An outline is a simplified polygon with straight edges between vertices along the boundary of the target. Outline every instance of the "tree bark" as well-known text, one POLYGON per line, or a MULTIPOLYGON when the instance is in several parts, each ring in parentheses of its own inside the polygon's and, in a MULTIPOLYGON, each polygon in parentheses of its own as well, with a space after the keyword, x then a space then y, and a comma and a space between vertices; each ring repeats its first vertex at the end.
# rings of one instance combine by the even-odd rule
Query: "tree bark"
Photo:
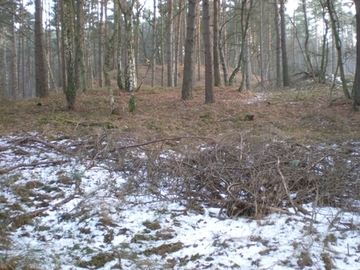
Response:
POLYGON ((117 20, 116 19, 117 35, 117 60, 116 58, 117 66, 117 85, 119 89, 123 89, 122 72, 122 48, 123 50, 122 41, 122 19, 120 5, 118 1, 115 2, 116 9, 115 9, 117 20))
POLYGON ((210 25, 209 0, 202 0, 203 4, 203 35, 204 41, 205 63, 205 102, 206 104, 213 103, 216 101, 215 100, 213 88, 214 83, 213 72, 213 62, 211 50, 210 25))
POLYGON ((279 17, 279 11, 278 4, 277 0, 274 0, 275 14, 275 24, 276 44, 276 85, 279 89, 280 88, 282 87, 281 72, 281 42, 280 33, 279 26, 280 28, 279 17))
POLYGON ((285 0, 280 0, 280 18, 281 38, 281 45, 282 61, 283 81, 283 86, 286 87, 290 85, 290 81, 289 77, 288 68, 287 51, 286 44, 286 33, 285 14, 285 0))
POLYGON ((77 88, 81 88, 84 93, 87 89, 86 80, 86 73, 84 61, 84 13, 83 9, 84 5, 84 0, 77 0, 77 19, 76 24, 75 47, 75 55, 76 59, 75 72, 76 82, 77 88))
POLYGON ((168 40, 167 45, 167 82, 168 80, 167 86, 169 87, 173 87, 174 85, 174 79, 173 58, 173 1, 171 0, 167 0, 168 6, 168 31, 167 36, 168 40))
POLYGON ((260 79, 261 89, 264 90, 265 90, 265 86, 264 85, 265 81, 264 74, 264 60, 263 37, 263 5, 264 5, 263 1, 259 1, 259 13, 260 17, 259 34, 259 61, 260 75, 260 79))
POLYGON ((214 85, 216 86, 220 86, 221 84, 220 68, 219 57, 219 31, 218 27, 219 21, 219 0, 213 0, 214 19, 213 20, 213 51, 214 79, 214 85))
POLYGON ((325 27, 323 37, 322 47, 321 62, 319 77, 319 83, 321 83, 325 84, 326 80, 326 70, 328 62, 328 55, 329 49, 328 38, 329 22, 326 15, 326 6, 322 0, 320 0, 320 3, 322 7, 322 16, 325 27))
POLYGON ((219 41, 220 39, 219 46, 219 55, 222 68, 223 72, 223 78, 225 87, 226 86, 228 86, 228 71, 227 62, 225 58, 226 50, 227 39, 226 36, 227 31, 226 30, 227 25, 226 16, 226 0, 222 0, 222 26, 220 27, 219 36, 219 41))
POLYGON ((36 76, 35 74, 36 86, 36 96, 43 98, 49 96, 48 83, 44 48, 42 18, 42 0, 36 0, 35 3, 35 70, 36 76))
POLYGON ((333 37, 334 35, 335 46, 337 50, 338 59, 337 60, 337 64, 340 71, 340 76, 342 83, 343 91, 346 98, 351 98, 351 96, 348 90, 345 74, 343 62, 342 57, 342 52, 341 41, 339 33, 339 27, 338 22, 339 24, 339 18, 338 18, 332 2, 331 0, 327 0, 327 4, 330 20, 332 25, 333 37))
POLYGON ((156 34, 157 36, 156 29, 156 13, 157 7, 156 5, 157 1, 155 0, 153 0, 153 8, 152 33, 152 50, 151 69, 151 86, 154 87, 156 82, 156 59, 157 45, 157 41, 156 34))
POLYGON ((312 76, 315 81, 316 74, 315 73, 311 60, 309 52, 308 44, 309 42, 309 32, 307 14, 307 4, 306 0, 302 0, 303 11, 304 15, 304 22, 305 38, 305 42, 304 47, 305 51, 306 61, 308 67, 308 71, 312 76))
POLYGON ((251 0, 246 0, 242 2, 241 11, 241 16, 240 20, 241 24, 241 40, 240 53, 238 57, 238 60, 237 65, 230 76, 229 81, 229 85, 232 86, 236 75, 240 70, 240 69, 244 71, 243 72, 241 84, 238 91, 242 91, 244 82, 245 62, 245 49, 247 37, 249 26, 250 17, 253 6, 253 1, 251 0), (250 5, 248 7, 248 1, 250 1, 250 5))
POLYGON ((103 12, 104 0, 101 0, 100 5, 100 13, 98 29, 98 36, 99 34, 98 43, 98 64, 99 72, 98 70, 99 82, 99 87, 101 88, 103 85, 103 62, 104 64, 103 57, 103 12))
MULTIPOLYGON (((13 27, 11 27, 11 41, 12 45, 11 48, 11 52, 12 58, 11 56, 12 82, 12 93, 14 98, 17 99, 19 98, 19 94, 18 75, 18 68, 17 61, 18 55, 17 57, 16 47, 15 28, 16 4, 17 3, 13 3, 12 6, 12 23, 13 27)), ((37 56, 35 53, 35 58, 37 58, 37 56)), ((40 3, 40 9, 41 7, 41 1, 40 3)), ((44 54, 41 56, 44 57, 44 54)))
POLYGON ((360 110, 360 0, 354 0, 356 9, 356 31, 357 35, 356 48, 356 65, 355 78, 353 86, 353 97, 354 99, 353 108, 356 112, 360 110))
POLYGON ((174 86, 177 86, 178 84, 178 78, 180 77, 179 70, 179 52, 183 53, 182 52, 181 35, 182 26, 183 2, 183 0, 179 0, 179 11, 177 15, 178 16, 177 23, 177 31, 175 45, 175 58, 174 82, 174 86))
POLYGON ((66 64, 66 77, 65 94, 67 102, 67 106, 69 110, 73 110, 75 108, 76 92, 76 83, 74 75, 75 68, 74 45, 74 27, 73 23, 74 9, 73 11, 74 4, 73 0, 63 0, 62 17, 62 26, 64 42, 64 47, 65 57, 64 57, 66 64))
POLYGON ((182 94, 182 100, 188 100, 193 98, 192 92, 193 82, 193 73, 194 69, 193 60, 195 45, 196 20, 196 10, 197 0, 189 0, 188 8, 187 23, 187 28, 185 48, 184 69, 183 73, 182 94))
POLYGON ((136 86, 135 69, 135 65, 134 42, 134 30, 133 9, 135 0, 132 0, 126 4, 126 7, 119 2, 119 5, 125 18, 126 37, 127 59, 127 64, 125 72, 125 89, 130 93, 129 106, 129 111, 132 112, 135 110, 135 96, 134 91, 136 86))

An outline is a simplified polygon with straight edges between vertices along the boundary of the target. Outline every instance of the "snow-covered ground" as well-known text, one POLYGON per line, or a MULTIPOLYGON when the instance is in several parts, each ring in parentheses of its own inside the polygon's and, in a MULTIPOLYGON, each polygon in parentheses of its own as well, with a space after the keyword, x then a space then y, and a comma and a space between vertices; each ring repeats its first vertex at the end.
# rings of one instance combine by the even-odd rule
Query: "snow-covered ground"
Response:
POLYGON ((25 266, 32 266, 38 269, 360 269, 360 217, 358 213, 350 213, 331 207, 318 208, 309 204, 304 206, 312 215, 274 213, 258 220, 247 218, 226 219, 218 217, 219 209, 206 208, 204 213, 191 210, 177 202, 156 201, 146 196, 141 197, 125 196, 119 193, 128 180, 119 172, 111 170, 104 164, 96 164, 90 167, 91 160, 76 157, 60 152, 55 148, 74 143, 66 140, 54 141, 49 145, 35 141, 23 143, 19 137, 0 138, 0 270, 15 264, 17 270, 25 266))

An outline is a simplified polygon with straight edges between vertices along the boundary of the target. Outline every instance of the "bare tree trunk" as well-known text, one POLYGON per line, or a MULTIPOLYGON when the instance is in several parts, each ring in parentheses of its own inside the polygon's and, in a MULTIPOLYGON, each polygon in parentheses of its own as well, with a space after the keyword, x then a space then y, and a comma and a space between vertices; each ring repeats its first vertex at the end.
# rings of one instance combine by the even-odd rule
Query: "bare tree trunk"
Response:
POLYGON ((356 31, 357 35, 356 50, 356 67, 355 78, 353 88, 353 97, 354 99, 353 108, 356 112, 360 110, 360 0, 355 0, 356 14, 356 31))
POLYGON ((259 34, 259 57, 260 75, 260 79, 261 89, 264 90, 265 90, 265 86, 264 85, 265 81, 264 70, 264 56, 263 42, 264 44, 263 35, 263 5, 264 5, 263 1, 259 1, 259 13, 260 17, 259 34))
POLYGON ((73 110, 75 108, 76 92, 76 87, 74 75, 75 68, 74 45, 74 22, 73 18, 74 14, 74 9, 73 11, 74 4, 73 0, 63 0, 62 17, 62 26, 64 41, 64 46, 66 66, 66 79, 67 77, 65 88, 65 94, 67 102, 67 106, 69 110, 73 110))
POLYGON ((153 34, 152 39, 152 51, 151 70, 151 86, 154 87, 156 83, 156 54, 157 50, 156 25, 156 13, 157 7, 156 5, 157 1, 155 0, 153 0, 153 8, 152 33, 153 34))
POLYGON ((86 73, 84 61, 84 52, 83 54, 84 46, 84 13, 83 9, 84 5, 84 0, 77 0, 77 19, 76 24, 75 47, 75 54, 76 60, 75 71, 75 75, 77 82, 77 88, 81 88, 84 93, 87 90, 86 79, 86 73))
MULTIPOLYGON (((12 90, 13 96, 16 100, 17 99, 19 98, 19 94, 18 75, 18 71, 17 58, 16 47, 15 28, 16 5, 16 4, 17 3, 13 3, 12 18, 12 23, 13 27, 11 27, 11 44, 12 42, 11 50, 12 58, 11 56, 12 78, 12 90)), ((40 2, 40 9, 41 7, 41 0, 40 2)), ((35 60, 37 57, 36 53, 35 60)))
POLYGON ((185 50, 184 69, 183 73, 182 94, 182 100, 188 100, 193 98, 192 92, 193 82, 193 71, 194 69, 193 60, 195 45, 196 22, 197 0, 189 0, 188 3, 187 27, 185 50))
MULTIPOLYGON (((244 58, 245 54, 245 50, 247 37, 249 26, 250 17, 253 6, 253 1, 251 0, 246 0, 242 2, 241 12, 241 16, 240 20, 241 24, 241 42, 240 53, 238 57, 238 60, 237 65, 234 70, 230 76, 229 81, 229 85, 232 86, 236 75, 240 70, 240 69, 245 70, 245 60, 244 58), (250 1, 250 5, 248 5, 248 1, 250 1)), ((244 82, 244 80, 243 79, 239 88, 239 91, 242 91, 244 82)), ((244 71, 242 77, 244 78, 244 71)))
POLYGON ((285 0, 280 0, 280 16, 281 36, 281 44, 282 60, 283 80, 283 86, 286 87, 290 85, 290 81, 289 77, 288 68, 287 51, 286 44, 286 33, 285 14, 285 0))
POLYGON ((338 58, 337 63, 338 66, 340 71, 340 75, 342 83, 343 91, 346 98, 351 98, 351 96, 348 90, 345 74, 342 57, 341 40, 339 34, 339 18, 338 18, 332 2, 331 0, 327 0, 327 5, 331 23, 332 25, 332 29, 335 42, 335 44, 337 51, 338 58))
POLYGON ((44 44, 43 35, 42 9, 42 0, 36 0, 35 3, 35 57, 36 67, 35 71, 36 73, 35 77, 36 81, 36 96, 43 98, 49 95, 47 74, 45 58, 44 44))
MULTIPOLYGON (((202 56, 201 45, 201 36, 200 9, 200 5, 197 5, 196 18, 196 25, 197 23, 196 29, 197 33, 196 34, 196 54, 197 72, 197 80, 200 81, 201 81, 201 69, 202 59, 201 54, 202 56)), ((195 78, 195 73, 194 76, 195 78)))
POLYGON ((177 86, 178 84, 179 70, 178 72, 179 66, 179 52, 183 53, 182 52, 181 46, 182 48, 181 39, 182 22, 183 0, 179 0, 179 11, 177 15, 178 16, 177 25, 177 30, 175 46, 175 61, 174 80, 174 86, 177 86))
POLYGON ((243 78, 245 74, 245 80, 246 90, 250 90, 251 88, 251 67, 250 48, 250 38, 248 34, 245 40, 245 50, 244 54, 245 62, 245 72, 243 72, 243 78))
POLYGON ((304 15, 304 22, 305 38, 305 42, 304 47, 305 51, 306 61, 308 67, 308 71, 312 76, 315 81, 316 74, 315 73, 311 60, 309 52, 308 44, 309 42, 309 31, 308 27, 307 10, 307 5, 306 0, 302 0, 303 11, 304 15))
POLYGON ((105 0, 104 4, 105 12, 105 50, 104 55, 105 53, 104 69, 103 67, 104 73, 105 85, 108 89, 109 97, 110 109, 110 113, 113 114, 115 113, 115 103, 112 85, 111 86, 111 81, 109 73, 110 67, 110 56, 112 55, 113 49, 113 42, 115 38, 117 32, 117 28, 115 28, 113 33, 111 37, 109 37, 109 23, 107 15, 107 8, 108 0, 105 0))
POLYGON ((160 7, 161 23, 161 56, 160 54, 161 60, 161 84, 162 88, 164 86, 165 60, 165 54, 164 35, 164 30, 165 18, 164 20, 165 11, 163 7, 162 0, 158 0, 160 1, 161 9, 160 7))
POLYGON ((122 41, 122 19, 120 5, 118 1, 116 1, 116 7, 117 21, 116 19, 117 25, 116 23, 117 31, 117 78, 117 85, 119 89, 123 89, 122 74, 122 48, 123 50, 122 41))
MULTIPOLYGON (((7 58, 7 50, 6 41, 5 38, 1 44, 2 45, 1 47, 3 50, 3 56, 4 74, 4 81, 3 92, 6 96, 10 96, 9 83, 8 65, 7 58)), ((5 32, 6 34, 6 29, 5 32)), ((1 34, 0 37, 1 39, 1 34)))
POLYGON ((326 81, 326 70, 328 62, 328 57, 329 47, 328 38, 329 22, 326 16, 326 5, 322 2, 324 1, 320 0, 320 3, 322 7, 322 13, 323 21, 325 25, 325 30, 324 30, 322 46, 321 64, 319 78, 319 83, 323 83, 323 85, 326 81))
POLYGON ((98 36, 99 34, 98 43, 98 66, 99 70, 98 74, 99 80, 99 87, 101 88, 103 85, 103 14, 104 0, 101 0, 100 7, 100 13, 98 31, 98 36))
POLYGON ((227 62, 225 58, 226 52, 227 37, 226 36, 227 31, 226 30, 227 25, 226 16, 226 0, 222 0, 222 26, 220 27, 219 36, 219 51, 220 61, 222 66, 223 74, 224 85, 228 87, 228 71, 227 62))
POLYGON ((205 63, 205 102, 206 104, 215 102, 215 100, 213 88, 214 83, 213 72, 213 62, 211 50, 210 25, 209 0, 202 0, 203 4, 203 35, 204 41, 205 63))
POLYGON ((129 107, 129 111, 132 112, 135 110, 135 96, 134 92, 136 85, 135 63, 134 44, 134 40, 133 9, 135 0, 131 0, 131 1, 127 3, 126 8, 119 2, 120 7, 125 18, 126 38, 126 46, 127 50, 128 60, 125 73, 125 89, 130 92, 129 107))
POLYGON ((26 90, 25 89, 25 40, 24 42, 25 34, 24 30, 25 26, 25 19, 24 4, 24 0, 22 0, 21 3, 21 34, 19 50, 20 48, 20 54, 19 59, 21 60, 21 64, 19 66, 19 70, 20 84, 19 84, 21 88, 22 97, 25 97, 26 90))
POLYGON ((57 87, 62 87, 63 85, 63 60, 62 56, 61 58, 63 48, 61 40, 62 40, 60 27, 61 7, 61 2, 57 2, 56 5, 55 12, 55 21, 56 25, 55 27, 56 31, 57 57, 58 62, 57 65, 58 65, 57 70, 58 71, 57 74, 58 78, 57 79, 57 87))
POLYGON ((173 87, 174 85, 174 79, 173 58, 173 1, 171 0, 167 0, 168 6, 168 32, 167 36, 168 40, 167 47, 167 82, 168 80, 167 86, 169 87, 173 87))
POLYGON ((281 42, 280 33, 279 26, 280 28, 279 17, 279 12, 277 0, 274 0, 275 12, 275 20, 276 40, 276 85, 278 88, 282 87, 281 74, 281 42))
POLYGON ((213 0, 214 19, 213 20, 213 56, 214 62, 213 60, 214 68, 214 85, 216 86, 220 86, 221 84, 220 68, 219 57, 219 31, 218 26, 219 22, 219 0, 213 0))

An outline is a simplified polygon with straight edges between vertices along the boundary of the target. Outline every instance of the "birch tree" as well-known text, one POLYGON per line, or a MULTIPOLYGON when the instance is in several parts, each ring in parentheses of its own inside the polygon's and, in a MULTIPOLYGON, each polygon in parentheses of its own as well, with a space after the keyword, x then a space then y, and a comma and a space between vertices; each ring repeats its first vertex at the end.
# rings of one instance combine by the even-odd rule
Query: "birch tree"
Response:
POLYGON ((128 59, 126 68, 125 73, 125 89, 130 93, 129 108, 130 113, 135 110, 135 96, 134 91, 136 86, 135 69, 135 65, 134 42, 134 35, 133 12, 133 8, 136 0, 131 0, 125 5, 121 3, 121 0, 118 0, 119 6, 121 9, 125 19, 126 38, 126 42, 127 58, 128 59))

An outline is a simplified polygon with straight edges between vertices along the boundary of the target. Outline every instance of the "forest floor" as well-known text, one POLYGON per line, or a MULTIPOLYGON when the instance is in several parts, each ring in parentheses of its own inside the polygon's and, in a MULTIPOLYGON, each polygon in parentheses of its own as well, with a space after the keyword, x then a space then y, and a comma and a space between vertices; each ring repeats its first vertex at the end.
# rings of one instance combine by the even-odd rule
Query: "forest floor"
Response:
POLYGON ((104 89, 91 89, 84 93, 78 93, 75 111, 67 111, 63 93, 51 93, 50 98, 25 100, 12 102, 1 100, 0 108, 0 269, 360 269, 360 178, 360 114, 352 111, 352 101, 344 99, 341 90, 334 90, 331 106, 329 100, 329 87, 305 81, 280 91, 250 92, 239 93, 236 88, 215 87, 216 104, 204 104, 204 88, 195 87, 192 100, 181 101, 181 88, 153 88, 145 86, 136 92, 136 111, 129 113, 127 104, 130 94, 119 91, 115 92, 116 114, 110 115, 108 92, 104 89))

